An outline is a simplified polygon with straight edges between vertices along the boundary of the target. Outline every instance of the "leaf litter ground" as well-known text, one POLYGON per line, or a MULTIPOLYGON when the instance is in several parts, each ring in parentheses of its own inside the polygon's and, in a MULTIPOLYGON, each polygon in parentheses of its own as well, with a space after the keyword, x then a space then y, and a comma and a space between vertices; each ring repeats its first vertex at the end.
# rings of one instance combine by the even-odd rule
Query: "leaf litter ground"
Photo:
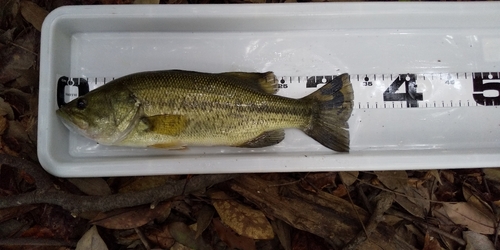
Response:
POLYGON ((136 3, 163 4, 296 2, 296 0, 71 0, 37 0, 33 1, 3 0, 0 4, 0 239, 0 249, 283 249, 287 250, 318 249, 485 249, 500 249, 498 224, 500 200, 500 170, 494 169, 302 173, 186 176, 168 176, 66 179, 56 178, 45 173, 37 163, 36 148, 36 133, 38 90, 38 58, 41 25, 48 12, 62 5, 95 4, 125 4, 136 3))

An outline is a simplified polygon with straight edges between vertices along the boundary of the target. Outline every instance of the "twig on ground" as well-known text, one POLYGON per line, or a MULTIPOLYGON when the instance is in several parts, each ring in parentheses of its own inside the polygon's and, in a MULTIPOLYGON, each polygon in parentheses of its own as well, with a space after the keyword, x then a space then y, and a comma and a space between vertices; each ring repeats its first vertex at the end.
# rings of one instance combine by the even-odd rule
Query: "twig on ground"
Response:
POLYGON ((365 231, 360 231, 342 250, 353 250, 357 248, 361 243, 368 239, 375 230, 380 221, 382 221, 384 213, 391 207, 394 199, 394 194, 387 192, 383 192, 378 195, 377 200, 376 206, 373 213, 370 217, 365 227, 365 231))
POLYGON ((89 211, 108 211, 113 209, 141 205, 166 200, 175 196, 181 195, 185 185, 185 193, 190 193, 233 178, 238 174, 199 175, 192 177, 187 185, 185 180, 178 180, 159 187, 139 192, 114 194, 106 196, 87 196, 77 195, 54 189, 49 175, 43 171, 41 167, 26 160, 6 155, 0 155, 0 164, 5 164, 15 168, 23 170, 33 177, 37 183, 37 190, 23 194, 4 197, 0 200, 0 208, 13 207, 29 204, 45 203, 47 204, 58 205, 76 215, 82 212, 89 211))
POLYGON ((414 223, 418 224, 423 227, 424 227, 429 230, 437 233, 443 236, 453 240, 460 244, 461 245, 465 246, 467 244, 464 240, 453 235, 436 227, 429 224, 419 218, 414 217, 403 213, 393 209, 390 209, 387 211, 389 215, 390 214, 400 217, 414 223))
POLYGON ((8 238, 0 239, 0 246, 59 246, 74 247, 76 246, 76 242, 72 242, 63 240, 52 239, 36 238, 27 237, 23 238, 8 238))

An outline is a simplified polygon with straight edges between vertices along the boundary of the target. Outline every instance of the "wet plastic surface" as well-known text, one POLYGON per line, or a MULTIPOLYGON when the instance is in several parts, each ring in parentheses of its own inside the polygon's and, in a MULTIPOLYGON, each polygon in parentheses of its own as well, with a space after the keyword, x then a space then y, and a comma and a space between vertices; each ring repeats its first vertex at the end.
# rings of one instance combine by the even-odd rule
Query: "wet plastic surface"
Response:
MULTIPOLYGON (((323 4, 298 4, 227 6, 93 6, 63 7, 51 13, 45 21, 42 34, 39 133, 38 145, 40 162, 50 172, 59 176, 98 176, 197 173, 294 171, 336 171, 345 170, 490 167, 500 164, 500 113, 497 106, 397 109, 355 109, 349 122, 351 129, 351 154, 339 154, 326 149, 300 131, 288 130, 284 141, 276 146, 258 149, 247 149, 224 147, 195 147, 182 151, 110 147, 102 146, 68 131, 56 117, 56 84, 59 76, 87 77, 120 76, 135 72, 165 69, 179 69, 209 72, 242 71, 273 71, 280 76, 335 75, 346 72, 351 74, 473 72, 499 72, 500 52, 500 3, 327 3, 323 4)), ((301 97, 314 90, 301 86, 280 90, 279 94, 294 97, 301 97)), ((372 89, 355 87, 355 100, 370 99, 372 89)), ((432 85, 425 85, 427 94, 438 91, 432 85)), ((374 85, 382 90, 387 87, 374 85)))

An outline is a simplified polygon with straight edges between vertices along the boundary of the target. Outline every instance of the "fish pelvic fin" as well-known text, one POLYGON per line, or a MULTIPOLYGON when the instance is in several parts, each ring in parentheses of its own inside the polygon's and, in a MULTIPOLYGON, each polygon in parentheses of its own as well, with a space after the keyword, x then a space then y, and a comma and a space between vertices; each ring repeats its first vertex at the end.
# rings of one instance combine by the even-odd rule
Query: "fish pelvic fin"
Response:
POLYGON ((349 74, 342 74, 332 80, 316 91, 304 98, 313 103, 313 109, 311 122, 302 130, 308 135, 326 147, 339 152, 348 152, 350 141, 348 121, 352 113, 354 96, 349 74))
POLYGON ((276 130, 268 131, 264 132, 258 136, 242 144, 238 145, 236 145, 237 147, 250 148, 257 148, 271 146, 277 144, 283 140, 285 136, 285 133, 283 129, 278 129, 280 130, 276 130))
POLYGON ((253 90, 264 93, 269 94, 276 94, 278 90, 278 81, 274 73, 269 71, 270 72, 260 73, 236 72, 232 72, 220 73, 220 75, 227 78, 232 80, 232 81, 240 83, 244 86, 253 90))

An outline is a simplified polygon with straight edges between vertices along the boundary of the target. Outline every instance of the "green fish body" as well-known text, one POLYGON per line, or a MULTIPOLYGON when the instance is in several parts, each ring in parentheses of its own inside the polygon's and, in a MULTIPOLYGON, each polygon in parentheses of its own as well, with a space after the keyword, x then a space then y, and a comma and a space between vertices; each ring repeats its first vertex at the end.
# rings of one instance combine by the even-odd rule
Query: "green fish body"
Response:
POLYGON ((337 77, 315 92, 301 99, 288 98, 275 95, 277 88, 277 82, 273 73, 252 73, 234 72, 214 74, 176 70, 141 72, 119 78, 61 107, 57 112, 66 126, 75 131, 104 145, 111 145, 141 147, 156 147, 178 149, 188 146, 213 146, 218 145, 242 147, 262 147, 274 145, 284 139, 284 128, 298 128, 328 148, 338 151, 349 151, 349 135, 347 122, 352 112, 353 91, 347 73, 337 77))

